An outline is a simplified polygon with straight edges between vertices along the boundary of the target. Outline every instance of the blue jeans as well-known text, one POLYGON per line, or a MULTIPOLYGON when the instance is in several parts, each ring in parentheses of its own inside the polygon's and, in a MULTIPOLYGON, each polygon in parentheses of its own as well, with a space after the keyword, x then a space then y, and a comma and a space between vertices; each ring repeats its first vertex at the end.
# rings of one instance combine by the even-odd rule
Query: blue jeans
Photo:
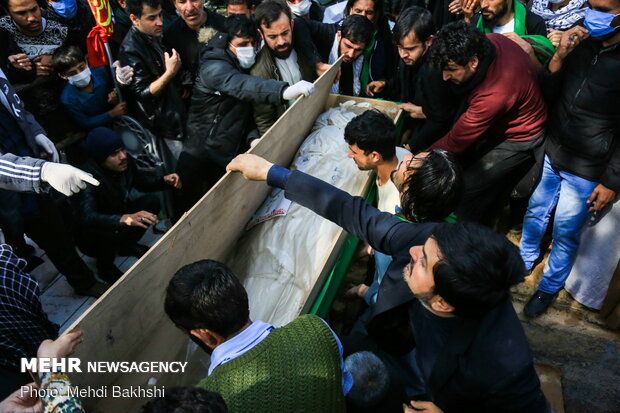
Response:
POLYGON ((523 231, 520 247, 520 254, 525 263, 526 269, 530 270, 540 253, 540 243, 545 232, 553 209, 557 206, 554 220, 552 248, 549 258, 544 270, 543 278, 538 287, 541 291, 552 294, 558 292, 562 288, 574 262, 579 245, 582 228, 586 221, 590 205, 585 203, 598 183, 593 182, 553 167, 547 155, 545 155, 542 178, 530 199, 523 225, 523 231))

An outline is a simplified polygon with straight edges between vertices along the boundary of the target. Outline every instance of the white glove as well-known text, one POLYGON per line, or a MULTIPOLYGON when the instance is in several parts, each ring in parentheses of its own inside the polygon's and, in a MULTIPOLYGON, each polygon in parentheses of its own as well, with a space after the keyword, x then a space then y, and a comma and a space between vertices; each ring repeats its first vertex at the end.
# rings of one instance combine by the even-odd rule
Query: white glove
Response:
POLYGON ((120 62, 118 60, 114 62, 116 78, 119 84, 123 85, 127 85, 131 83, 133 78, 134 72, 133 68, 130 66, 126 66, 122 67, 120 62))
POLYGON ((301 96, 301 95, 305 96, 309 96, 314 92, 315 88, 313 84, 307 81, 302 80, 298 82, 293 85, 286 88, 283 93, 283 100, 290 100, 295 99, 301 96))
POLYGON ((95 179, 92 175, 70 165, 50 162, 45 162, 41 169, 41 180, 48 183, 51 186, 58 191, 67 196, 74 194, 85 188, 87 183, 97 186, 99 185, 99 181, 95 179))
POLYGON ((39 147, 40 147, 51 156, 51 162, 59 162, 60 158, 57 150, 53 142, 46 137, 46 136, 42 134, 35 135, 35 141, 39 147))

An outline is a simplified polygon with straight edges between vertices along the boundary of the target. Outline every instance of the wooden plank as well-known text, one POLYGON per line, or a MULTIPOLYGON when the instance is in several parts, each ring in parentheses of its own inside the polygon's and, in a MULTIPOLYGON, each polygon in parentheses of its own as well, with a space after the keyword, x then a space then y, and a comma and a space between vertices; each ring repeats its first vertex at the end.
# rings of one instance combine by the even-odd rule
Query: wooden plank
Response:
MULTIPOLYGON (((187 264, 206 258, 224 261, 234 247, 247 222, 270 190, 266 184, 246 181, 240 174, 226 174, 189 212, 136 263, 86 312, 67 330, 82 329, 85 333, 85 341, 78 348, 74 356, 81 359, 84 372, 71 374, 71 379, 77 386, 95 388, 108 387, 108 398, 84 398, 88 412, 122 412, 137 411, 147 398, 111 398, 111 386, 116 385, 126 388, 140 386, 146 387, 149 378, 156 377, 158 386, 183 385, 193 384, 195 379, 187 375, 167 373, 92 373, 84 370, 88 361, 163 361, 184 360, 187 337, 172 325, 163 311, 163 302, 168 281, 177 270, 187 264)), ((298 99, 269 130, 251 151, 281 165, 289 165, 297 149, 311 128, 315 119, 322 110, 339 67, 339 61, 315 82, 316 90, 310 97, 298 99)))

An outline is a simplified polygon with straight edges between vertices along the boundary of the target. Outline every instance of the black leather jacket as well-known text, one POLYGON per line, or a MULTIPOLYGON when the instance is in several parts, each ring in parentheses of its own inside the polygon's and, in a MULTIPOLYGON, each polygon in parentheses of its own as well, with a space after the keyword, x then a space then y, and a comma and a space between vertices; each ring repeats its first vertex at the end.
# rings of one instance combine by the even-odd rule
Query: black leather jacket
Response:
POLYGON ((252 103, 259 103, 275 105, 282 103, 282 94, 288 83, 271 79, 264 79, 249 75, 241 68, 235 55, 227 49, 228 35, 212 31, 214 35, 213 39, 205 38, 201 33, 199 37, 202 42, 206 41, 201 52, 200 66, 197 73, 190 105, 188 125, 188 138, 184 145, 184 151, 199 159, 208 159, 224 167, 237 153, 244 142, 252 124, 252 103))
POLYGON ((130 92, 128 98, 130 106, 130 114, 135 117, 144 126, 151 130, 158 137, 170 139, 183 139, 185 132, 186 113, 179 94, 171 80, 158 95, 153 95, 150 91, 149 85, 159 78, 165 71, 164 50, 158 38, 154 39, 140 32, 134 25, 121 44, 119 59, 123 66, 128 64, 134 68, 134 77, 128 88, 130 92))

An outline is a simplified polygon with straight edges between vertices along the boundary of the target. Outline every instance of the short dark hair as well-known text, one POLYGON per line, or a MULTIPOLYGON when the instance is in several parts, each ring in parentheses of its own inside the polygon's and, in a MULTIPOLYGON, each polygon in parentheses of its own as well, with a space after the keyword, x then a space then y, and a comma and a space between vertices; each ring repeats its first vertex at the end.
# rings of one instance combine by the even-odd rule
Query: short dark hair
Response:
POLYGON ((429 152, 420 166, 408 169, 414 173, 409 173, 403 184, 401 190, 401 207, 403 215, 408 219, 414 222, 440 222, 451 214, 457 206, 463 191, 463 176, 462 171, 454 155, 444 150, 436 149, 429 152))
POLYGON ((148 6, 154 9, 159 8, 157 7, 162 7, 162 0, 126 0, 126 12, 128 15, 132 14, 136 16, 137 18, 141 18, 144 6, 148 6))
POLYGON ((385 397, 388 391, 390 384, 390 377, 386 365, 378 356, 371 352, 367 351, 360 351, 350 355, 344 360, 345 367, 353 377, 353 386, 347 396, 350 402, 357 406, 364 407, 373 407, 380 403, 385 397))
POLYGON ((452 224, 445 223, 439 224, 433 229, 432 237, 437 243, 440 253, 440 258, 433 268, 435 286, 433 291, 455 308, 454 314, 466 318, 480 318, 500 303, 510 297, 510 288, 523 280, 525 268, 517 247, 504 236, 477 224, 465 222, 452 224))
POLYGON ((367 44, 371 39, 374 29, 373 24, 366 18, 360 15, 349 15, 343 20, 340 29, 341 37, 346 39, 355 44, 367 44))
POLYGON ((437 32, 430 49, 430 60, 432 65, 441 70, 448 66, 449 62, 453 62, 460 66, 465 66, 476 57, 481 60, 491 53, 491 45, 490 41, 485 34, 473 26, 462 21, 457 21, 444 26, 437 32))
POLYGON ((226 0, 226 6, 231 5, 245 5, 250 9, 251 7, 248 0, 226 0))
MULTIPOLYGON (((379 23, 383 19, 384 13, 383 0, 370 0, 373 2, 374 10, 374 17, 373 21, 379 23)), ((349 16, 351 10, 353 6, 358 0, 348 0, 345 6, 344 13, 345 16, 349 16)))
POLYGON ((256 24, 253 20, 244 15, 232 15, 226 19, 226 25, 228 34, 230 39, 234 37, 245 38, 251 38, 255 40, 258 38, 258 34, 256 24))
POLYGON ((283 12, 291 21, 292 19, 292 14, 289 6, 282 0, 266 0, 259 4, 256 9, 254 15, 255 20, 260 29, 263 25, 267 28, 269 28, 271 24, 279 19, 283 12))
POLYGON ((350 145, 356 144, 367 155, 374 151, 378 152, 385 160, 390 160, 394 158, 395 154, 395 146, 399 135, 396 127, 391 119, 377 109, 373 109, 365 112, 352 119, 345 127, 344 136, 345 141, 350 145))
POLYGON ((164 307, 167 314, 174 324, 187 330, 199 329, 203 328, 216 332, 225 338, 237 332, 249 321, 249 309, 247 292, 241 283, 231 270, 223 264, 213 260, 201 260, 183 267, 173 276, 167 288, 164 307))
POLYGON ((52 56, 52 64, 54 71, 62 75, 63 75, 70 69, 80 63, 85 61, 85 57, 83 53, 77 46, 71 45, 63 45, 55 50, 52 56))
POLYGON ((202 388, 194 387, 173 387, 165 389, 165 395, 151 400, 142 407, 142 413, 168 413, 172 412, 183 413, 227 413, 228 409, 224 400, 220 394, 202 388))
POLYGON ((423 43, 436 33, 436 28, 431 13, 427 10, 417 6, 413 6, 406 9, 401 13, 399 18, 394 27, 393 32, 393 42, 398 45, 402 38, 408 36, 411 32, 415 33, 416 39, 423 43))

